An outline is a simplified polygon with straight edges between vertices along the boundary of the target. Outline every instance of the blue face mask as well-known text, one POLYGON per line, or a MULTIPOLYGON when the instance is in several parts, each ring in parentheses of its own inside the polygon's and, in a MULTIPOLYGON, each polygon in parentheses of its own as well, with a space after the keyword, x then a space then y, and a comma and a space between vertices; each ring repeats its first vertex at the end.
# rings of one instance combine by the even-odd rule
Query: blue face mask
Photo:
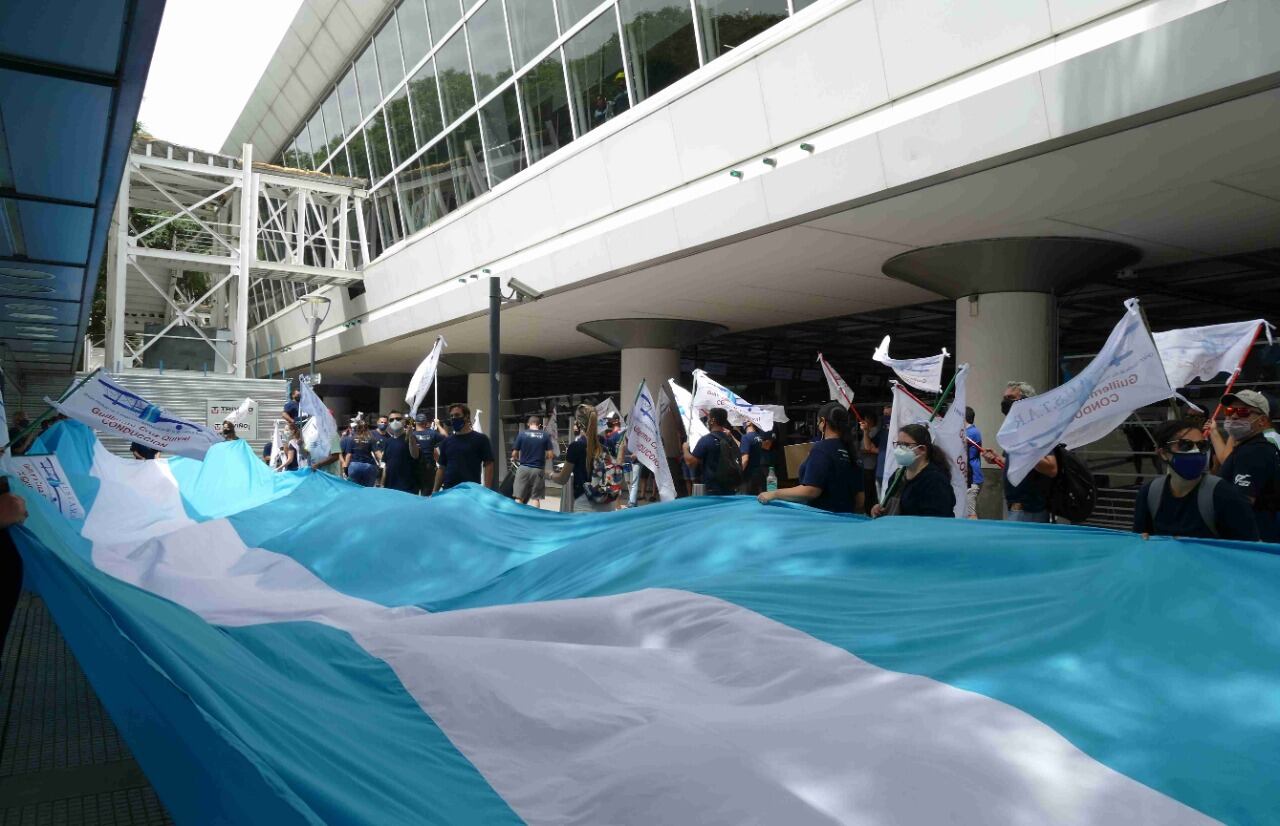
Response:
POLYGON ((466 419, 459 417, 450 418, 450 426, 453 431, 460 431, 466 426, 466 419))
POLYGON ((1171 454, 1170 466, 1174 473, 1187 480, 1194 480, 1200 478, 1204 473, 1207 466, 1209 457, 1207 453, 1195 452, 1191 453, 1175 453, 1171 454))

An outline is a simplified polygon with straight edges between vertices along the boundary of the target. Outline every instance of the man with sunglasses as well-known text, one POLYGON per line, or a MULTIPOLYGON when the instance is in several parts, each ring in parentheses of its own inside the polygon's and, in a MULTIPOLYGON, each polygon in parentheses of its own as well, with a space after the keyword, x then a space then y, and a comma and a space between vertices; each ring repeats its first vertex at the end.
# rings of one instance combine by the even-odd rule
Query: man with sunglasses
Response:
POLYGON ((1266 396, 1255 390, 1242 390, 1223 397, 1223 428, 1230 440, 1227 446, 1229 451, 1218 473, 1224 481, 1235 486, 1251 503, 1260 541, 1280 543, 1280 523, 1277 518, 1280 507, 1280 450, 1265 437, 1270 425, 1270 406, 1266 396))
POLYGON ((1168 473, 1149 482, 1140 489, 1135 505, 1133 531, 1147 537, 1154 535, 1181 537, 1234 539, 1257 541, 1258 532, 1249 503, 1235 487, 1224 480, 1207 474, 1212 449, 1209 441, 1195 423, 1186 419, 1162 423, 1154 434, 1157 456, 1167 465, 1168 473))

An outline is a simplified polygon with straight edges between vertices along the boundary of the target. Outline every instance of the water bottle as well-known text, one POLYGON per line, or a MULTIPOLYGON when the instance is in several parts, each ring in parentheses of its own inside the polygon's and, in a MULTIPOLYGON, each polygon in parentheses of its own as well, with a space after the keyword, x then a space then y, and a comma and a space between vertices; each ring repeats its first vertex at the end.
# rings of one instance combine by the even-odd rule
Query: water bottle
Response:
POLYGON ((771 465, 767 474, 766 487, 767 491, 776 491, 778 487, 778 480, 774 469, 771 465))

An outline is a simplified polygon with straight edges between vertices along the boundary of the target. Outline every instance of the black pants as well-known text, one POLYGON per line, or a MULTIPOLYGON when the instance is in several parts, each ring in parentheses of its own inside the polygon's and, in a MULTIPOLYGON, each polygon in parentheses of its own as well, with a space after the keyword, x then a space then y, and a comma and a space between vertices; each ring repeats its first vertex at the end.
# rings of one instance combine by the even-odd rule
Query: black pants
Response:
POLYGON ((21 590, 23 578, 23 565, 21 557, 10 535, 10 531, 6 529, 0 532, 0 655, 3 654, 4 645, 21 590))

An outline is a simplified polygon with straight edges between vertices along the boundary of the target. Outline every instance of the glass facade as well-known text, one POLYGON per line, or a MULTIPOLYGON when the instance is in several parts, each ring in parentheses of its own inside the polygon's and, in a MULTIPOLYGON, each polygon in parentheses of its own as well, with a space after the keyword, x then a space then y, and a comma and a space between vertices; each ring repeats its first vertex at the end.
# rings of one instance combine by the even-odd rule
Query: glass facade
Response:
POLYGON ((370 179, 366 223, 373 255, 446 215, 560 148, 760 33, 812 0, 457 0, 402 0, 365 42, 358 56, 297 128, 278 159, 285 165, 370 179))

